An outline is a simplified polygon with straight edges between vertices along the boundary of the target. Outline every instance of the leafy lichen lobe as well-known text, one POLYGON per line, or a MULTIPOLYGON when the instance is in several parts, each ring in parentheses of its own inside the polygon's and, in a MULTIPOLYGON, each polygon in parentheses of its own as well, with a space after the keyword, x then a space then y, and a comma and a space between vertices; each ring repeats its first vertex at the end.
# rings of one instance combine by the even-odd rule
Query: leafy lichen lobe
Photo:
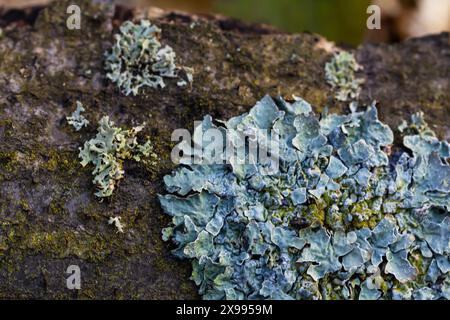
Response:
POLYGON ((178 86, 184 86, 192 81, 192 72, 190 68, 184 67, 178 67, 175 62, 176 58, 176 54, 170 46, 166 45, 163 47, 160 41, 161 30, 147 20, 141 20, 139 25, 129 21, 124 22, 120 29, 120 33, 115 35, 116 42, 110 52, 106 52, 106 63, 105 68, 107 72, 107 77, 119 87, 122 92, 126 95, 132 94, 137 95, 142 87, 147 86, 153 88, 164 88, 166 85, 163 78, 178 78, 181 70, 185 70, 187 81, 183 79, 178 81, 178 86))
MULTIPOLYGON (((226 121, 223 131, 233 138, 242 133, 271 128, 280 134, 279 171, 267 176, 264 166, 258 163, 213 165, 202 164, 182 166, 164 180, 169 194, 159 196, 162 207, 172 218, 172 224, 163 231, 163 238, 173 240, 178 246, 173 252, 176 256, 193 260, 192 278, 199 287, 199 293, 207 299, 374 299, 449 298, 450 208, 450 167, 447 162, 448 143, 438 141, 426 128, 420 115, 414 116, 411 128, 417 127, 416 136, 406 135, 403 142, 407 148, 411 139, 417 140, 411 155, 404 153, 392 155, 386 152, 395 139, 392 130, 378 119, 376 106, 372 105, 360 113, 353 103, 349 115, 323 114, 320 119, 313 114, 311 105, 299 98, 292 104, 280 99, 265 97, 250 112, 226 121)), ((214 126, 209 117, 205 117, 200 130, 207 130, 214 126)))

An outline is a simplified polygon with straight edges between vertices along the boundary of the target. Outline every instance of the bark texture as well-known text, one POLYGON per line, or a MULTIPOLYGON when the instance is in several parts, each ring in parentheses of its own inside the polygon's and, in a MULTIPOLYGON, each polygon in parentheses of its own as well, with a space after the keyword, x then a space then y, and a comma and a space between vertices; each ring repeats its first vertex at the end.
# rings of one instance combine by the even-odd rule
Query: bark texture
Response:
MULTIPOLYGON (((137 12, 89 1, 57 1, 44 9, 26 11, 21 15, 3 15, 0 19, 4 34, 0 40, 0 298, 74 298, 197 299, 196 286, 189 280, 191 269, 189 262, 175 260, 170 253, 171 246, 161 240, 161 230, 170 221, 161 211, 156 195, 163 191, 161 179, 175 167, 170 160, 171 132, 177 128, 193 129, 193 122, 208 114, 224 120, 247 111, 264 95, 300 96, 314 105, 318 113, 326 104, 332 112, 343 112, 348 106, 333 101, 331 88, 325 82, 324 65, 332 56, 333 45, 316 34, 286 34, 265 26, 251 26, 221 17, 203 17, 157 11, 137 12), (193 86, 178 87, 175 80, 168 80, 165 89, 146 89, 136 97, 125 97, 106 79, 103 67, 104 52, 111 47, 113 36, 123 20, 143 17, 149 13, 153 22, 162 28, 162 43, 172 46, 177 54, 179 64, 195 68, 193 86), (104 115, 108 115, 120 126, 129 127, 147 122, 145 133, 152 137, 160 158, 158 165, 150 167, 141 163, 125 162, 125 176, 111 198, 100 203, 94 195, 91 167, 81 168, 78 157, 78 147, 95 135, 97 121, 104 115), (64 118, 74 110, 76 100, 82 101, 87 110, 85 115, 92 124, 76 133, 64 118), (68 30, 66 26, 66 8, 75 2, 82 8, 82 30, 68 30), (70 291, 66 287, 66 268, 73 264, 80 266, 82 277, 81 290, 70 291), (109 217, 119 215, 126 226, 124 234, 119 234, 107 221, 109 217)), ((414 112, 422 110, 441 138, 450 139, 450 50, 448 33, 411 40, 393 45, 365 45, 353 50, 364 69, 361 75, 367 79, 359 102, 368 103, 375 99, 379 102, 380 118, 394 128, 414 112)))

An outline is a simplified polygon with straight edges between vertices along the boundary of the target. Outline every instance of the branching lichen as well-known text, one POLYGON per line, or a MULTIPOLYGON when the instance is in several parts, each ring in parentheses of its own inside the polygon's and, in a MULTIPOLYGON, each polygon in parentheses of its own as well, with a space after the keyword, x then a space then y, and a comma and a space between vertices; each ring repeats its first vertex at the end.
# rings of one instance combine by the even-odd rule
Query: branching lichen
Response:
POLYGON ((143 129, 143 125, 127 130, 115 127, 113 122, 105 115, 99 122, 98 132, 95 138, 85 142, 84 147, 80 149, 79 157, 82 159, 81 163, 83 167, 91 162, 95 167, 92 173, 94 176, 93 183, 97 186, 98 190, 95 195, 102 198, 111 196, 115 188, 118 181, 124 177, 123 161, 127 159, 133 159, 140 162, 142 157, 148 158, 148 161, 154 161, 157 157, 153 150, 153 146, 149 139, 143 146, 137 142, 137 134, 143 129))
MULTIPOLYGON (((199 287, 199 293, 206 299, 450 299, 450 215, 450 187, 449 144, 434 137, 419 114, 404 132, 415 133, 404 137, 404 143, 413 153, 386 153, 393 141, 393 131, 377 119, 377 108, 373 105, 359 113, 354 103, 348 115, 323 114, 320 119, 313 114, 308 103, 298 98, 292 105, 281 98, 274 100, 267 96, 249 112, 225 122, 224 138, 265 129, 275 130, 280 134, 279 171, 268 176, 262 163, 218 165, 199 164, 180 167, 164 179, 169 194, 159 196, 164 211, 173 218, 170 226, 163 230, 163 239, 173 241, 178 247, 172 252, 178 257, 192 260, 193 267, 192 278, 199 287)), ((201 126, 195 129, 205 131, 214 127, 210 117, 206 117, 201 126)))
POLYGON ((72 125, 75 129, 77 131, 81 130, 84 126, 88 126, 89 122, 81 113, 85 111, 85 109, 80 101, 76 101, 76 105, 77 105, 76 109, 72 114, 71 116, 66 117, 68 124, 72 125))
POLYGON ((361 84, 364 83, 364 79, 359 79, 354 76, 356 72, 363 69, 357 62, 353 54, 343 51, 334 56, 332 60, 326 64, 325 69, 327 82, 330 84, 335 92, 335 98, 340 101, 350 101, 358 98, 361 90, 361 84))
POLYGON ((121 217, 119 216, 115 216, 117 217, 110 217, 108 221, 108 224, 114 224, 114 225, 116 228, 118 233, 123 233, 124 231, 124 226, 121 222, 121 217))
MULTIPOLYGON (((120 28, 120 33, 115 35, 115 43, 111 51, 106 53, 106 66, 107 76, 112 82, 116 83, 120 90, 126 95, 132 94, 137 95, 141 87, 148 86, 152 88, 165 88, 164 77, 171 78, 178 78, 181 70, 184 70, 188 81, 192 83, 192 76, 191 69, 186 67, 178 67, 175 61, 176 55, 172 48, 167 45, 163 47, 159 40, 161 31, 157 26, 153 25, 147 20, 141 20, 140 24, 135 24, 130 21, 124 22, 120 28)), ((178 83, 179 86, 183 86, 189 83, 185 80, 181 79, 178 83)))

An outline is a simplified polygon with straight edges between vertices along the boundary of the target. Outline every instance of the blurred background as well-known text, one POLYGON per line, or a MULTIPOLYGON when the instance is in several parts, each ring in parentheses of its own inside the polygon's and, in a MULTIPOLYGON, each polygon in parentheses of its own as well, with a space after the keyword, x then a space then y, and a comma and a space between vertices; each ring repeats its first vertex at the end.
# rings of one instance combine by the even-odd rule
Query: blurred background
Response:
MULTIPOLYGON (((297 32, 308 31, 318 33, 335 42, 357 45, 364 41, 381 42, 391 42, 400 41, 410 37, 420 36, 450 30, 450 0, 117 0, 116 2, 129 6, 154 6, 170 10, 178 10, 200 14, 219 14, 240 19, 244 21, 269 24, 288 32, 297 32), (376 4, 381 7, 382 17, 382 29, 378 31, 368 31, 366 25, 366 21, 369 15, 365 12, 370 4, 376 4)), ((50 0, 0 0, 0 6, 12 8, 46 3, 50 0)))

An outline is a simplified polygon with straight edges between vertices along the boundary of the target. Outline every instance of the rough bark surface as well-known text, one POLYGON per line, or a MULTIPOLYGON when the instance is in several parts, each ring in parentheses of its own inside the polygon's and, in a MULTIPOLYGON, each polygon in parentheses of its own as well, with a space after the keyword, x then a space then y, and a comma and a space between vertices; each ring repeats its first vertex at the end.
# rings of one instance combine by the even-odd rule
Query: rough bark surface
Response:
MULTIPOLYGON (((189 263, 171 258, 170 245, 161 240, 161 229, 170 221, 161 211, 156 195, 163 191, 162 179, 174 166, 170 160, 171 132, 177 128, 193 129, 193 122, 208 113, 217 119, 226 119, 249 110, 263 95, 301 96, 313 104, 318 112, 327 104, 331 112, 343 112, 347 106, 332 101, 333 93, 324 80, 324 65, 331 58, 333 46, 320 36, 312 34, 287 34, 262 26, 248 26, 235 21, 217 17, 200 17, 174 13, 160 13, 151 20, 162 28, 162 42, 173 47, 178 56, 178 63, 195 68, 192 87, 179 88, 174 79, 162 90, 146 89, 137 97, 125 97, 105 77, 103 66, 103 53, 110 48, 114 34, 123 20, 141 17, 144 13, 127 11, 111 6, 79 0, 75 1, 60 1, 40 10, 29 10, 26 14, 0 17, 4 35, 0 41, 0 298, 86 298, 185 299, 198 298, 195 286, 189 279, 191 268, 189 263), (90 167, 80 168, 77 149, 95 134, 97 121, 104 115, 108 115, 120 126, 128 127, 147 122, 145 133, 152 137, 160 158, 157 166, 149 167, 141 163, 125 162, 125 176, 111 198, 100 203, 95 197, 90 167), (64 118, 73 111, 76 100, 82 101, 87 110, 85 114, 92 124, 76 133, 64 118), (82 29, 70 31, 66 27, 66 7, 75 2, 82 8, 82 29), (82 289, 73 291, 66 289, 66 268, 73 264, 80 266, 82 275, 82 289), (106 220, 113 215, 120 215, 125 226, 125 234, 119 234, 106 220)), ((450 139, 450 50, 448 33, 411 40, 393 45, 364 45, 354 50, 358 61, 365 67, 362 76, 366 79, 360 103, 378 100, 381 119, 393 128, 415 111, 422 110, 441 138, 450 139)))

